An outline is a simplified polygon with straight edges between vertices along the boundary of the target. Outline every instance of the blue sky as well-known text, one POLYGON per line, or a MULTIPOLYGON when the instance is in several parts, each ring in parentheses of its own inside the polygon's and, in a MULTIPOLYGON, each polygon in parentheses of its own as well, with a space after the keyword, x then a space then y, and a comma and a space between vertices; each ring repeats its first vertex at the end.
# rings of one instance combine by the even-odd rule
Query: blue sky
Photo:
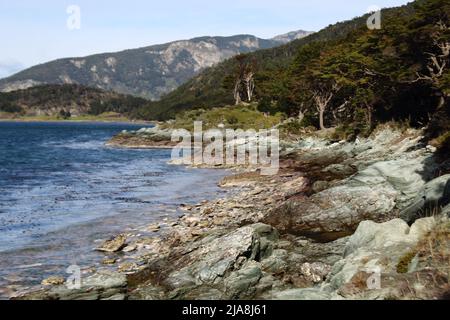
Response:
POLYGON ((0 78, 10 75, 24 68, 58 58, 81 56, 98 53, 116 51, 200 36, 211 35, 253 34, 265 38, 270 38, 276 35, 299 29, 317 31, 330 24, 364 14, 370 6, 389 7, 405 4, 410 1, 400 0, 348 0, 344 1, 330 0, 278 0, 274 1, 264 0, 162 0, 158 1, 146 0, 109 1, 103 0, 62 0, 0 0, 0 33, 2 45, 0 52, 0 78), (77 5, 81 10, 81 30, 68 30, 66 23, 69 16, 66 11, 68 5, 77 5))

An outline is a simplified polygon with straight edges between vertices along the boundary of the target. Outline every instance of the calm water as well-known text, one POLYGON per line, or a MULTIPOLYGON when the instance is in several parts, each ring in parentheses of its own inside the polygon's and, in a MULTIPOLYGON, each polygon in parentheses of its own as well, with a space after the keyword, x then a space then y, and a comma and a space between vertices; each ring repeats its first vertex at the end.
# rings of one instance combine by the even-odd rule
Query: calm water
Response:
POLYGON ((134 228, 178 214, 176 208, 182 203, 194 203, 216 196, 219 191, 216 184, 225 172, 214 170, 194 170, 166 164, 170 156, 170 150, 124 150, 105 147, 104 143, 113 135, 123 130, 132 130, 142 127, 128 124, 84 123, 18 123, 0 122, 0 297, 4 297, 13 289, 39 283, 46 276, 62 272, 69 264, 90 265, 103 257, 92 250, 96 240, 106 238, 115 233, 134 228))

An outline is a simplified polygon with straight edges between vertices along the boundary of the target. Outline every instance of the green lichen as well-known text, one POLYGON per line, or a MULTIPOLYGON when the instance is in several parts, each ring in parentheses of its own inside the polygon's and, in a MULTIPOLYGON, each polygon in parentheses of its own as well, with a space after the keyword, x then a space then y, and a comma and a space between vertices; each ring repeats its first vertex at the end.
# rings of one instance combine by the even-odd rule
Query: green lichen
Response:
POLYGON ((417 252, 415 251, 410 251, 401 258, 400 259, 397 265, 397 273, 399 273, 404 274, 408 272, 409 268, 409 266, 414 258, 417 254, 417 252))

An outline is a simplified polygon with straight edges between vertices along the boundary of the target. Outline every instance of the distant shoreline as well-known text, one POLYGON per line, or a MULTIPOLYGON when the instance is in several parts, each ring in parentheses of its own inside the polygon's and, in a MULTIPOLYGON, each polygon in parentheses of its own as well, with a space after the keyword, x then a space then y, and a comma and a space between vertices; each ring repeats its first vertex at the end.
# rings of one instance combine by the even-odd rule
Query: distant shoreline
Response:
POLYGON ((152 121, 138 120, 136 121, 124 119, 80 119, 67 120, 61 119, 35 119, 37 118, 12 119, 0 118, 0 122, 8 122, 29 123, 33 122, 38 123, 44 123, 48 122, 53 123, 120 123, 133 124, 152 125, 156 125, 157 123, 156 121, 152 121))

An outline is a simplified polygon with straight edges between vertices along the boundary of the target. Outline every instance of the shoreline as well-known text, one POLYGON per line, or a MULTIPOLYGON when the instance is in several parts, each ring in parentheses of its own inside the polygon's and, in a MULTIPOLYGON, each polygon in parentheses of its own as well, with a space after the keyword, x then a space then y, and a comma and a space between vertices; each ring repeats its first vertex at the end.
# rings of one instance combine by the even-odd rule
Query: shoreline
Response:
MULTIPOLYGON (((280 171, 276 176, 264 177, 253 171, 240 171, 224 178, 219 185, 231 191, 226 197, 202 202, 193 206, 180 205, 185 214, 178 218, 151 225, 147 228, 159 236, 153 240, 113 238, 110 243, 119 245, 111 254, 133 254, 128 263, 115 265, 116 272, 97 273, 108 279, 121 279, 116 286, 106 288, 112 292, 108 297, 101 294, 105 291, 104 284, 97 283, 93 299, 211 299, 320 299, 371 299, 375 297, 402 297, 402 283, 411 279, 395 273, 405 254, 415 246, 420 250, 420 241, 440 223, 438 217, 417 219, 410 232, 405 232, 406 222, 399 219, 398 207, 402 215, 426 182, 414 173, 418 165, 430 160, 433 155, 428 149, 409 150, 421 138, 417 132, 402 133, 386 129, 377 135, 358 144, 340 143, 323 147, 323 140, 306 148, 300 147, 283 157, 280 171), (374 258, 384 261, 382 276, 390 277, 391 285, 375 291, 362 288, 351 290, 361 276, 368 278, 371 273, 360 274, 374 258), (380 176, 386 175, 386 185, 375 184, 367 188, 365 183, 354 185, 358 181, 366 180, 371 169, 379 164, 393 167, 380 176), (402 190, 405 184, 416 191, 405 200, 396 193, 385 193, 392 187, 402 190), (387 239, 389 246, 380 251, 376 243, 367 242, 364 237, 381 237, 387 239), (395 184, 398 166, 403 168, 400 177, 407 177, 395 184), (352 209, 356 216, 347 221, 344 214, 352 209), (144 241, 148 252, 140 254, 138 248, 144 241), (359 169, 354 168, 354 162, 359 162, 359 169), (355 245, 365 249, 355 251, 355 245), (387 206, 392 200, 394 207, 387 206)), ((74 292, 50 285, 18 299, 63 299, 73 297, 74 292)), ((434 290, 409 292, 407 299, 422 299, 445 289, 436 284, 434 290)), ((411 278, 423 273, 423 262, 419 261, 412 273, 411 278)), ((76 291, 77 297, 85 295, 85 287, 76 291)))
MULTIPOLYGON (((56 239, 56 235, 63 236, 65 232, 76 232, 81 229, 86 229, 91 223, 96 226, 85 236, 93 241, 85 247, 84 256, 91 262, 85 263, 78 261, 84 277, 95 275, 99 269, 106 272, 116 270, 120 262, 125 264, 131 260, 138 261, 140 257, 123 256, 120 251, 116 255, 108 252, 104 254, 94 249, 112 234, 126 234, 128 241, 135 241, 139 243, 136 248, 130 251, 131 255, 139 251, 139 255, 143 254, 148 251, 149 244, 156 238, 162 237, 173 222, 177 220, 180 215, 180 207, 176 204, 161 202, 155 208, 148 205, 141 210, 126 215, 118 213, 114 215, 107 215, 103 217, 97 217, 92 220, 74 223, 51 231, 44 236, 56 239), (107 231, 97 239, 90 236, 100 231, 107 231), (156 230, 148 226, 156 222, 160 227, 156 230), (113 266, 110 262, 111 255, 115 256, 113 266), (106 227, 113 222, 115 227, 106 227), (126 222, 130 218, 135 220, 126 222)), ((31 285, 27 282, 28 274, 18 276, 24 279, 24 283, 16 282, 10 286, 13 291, 20 287, 13 295, 9 295, 9 299, 39 290, 43 287, 38 283, 31 285)), ((215 173, 211 170, 202 173, 191 175, 190 182, 196 184, 200 181, 203 185, 208 185, 210 181, 218 181, 226 174, 215 173)), ((205 199, 214 199, 224 195, 223 190, 204 189, 201 196, 188 197, 185 201, 193 206, 205 199)), ((42 244, 36 248, 31 242, 23 247, 4 251, 5 256, 23 252, 44 252, 50 250, 52 254, 53 249, 48 249, 42 244)), ((25 263, 18 265, 17 270, 29 268, 31 278, 36 277, 37 273, 32 269, 33 263, 25 263)), ((58 273, 55 269, 52 277, 66 277, 65 266, 58 273)), ((8 295, 3 296, 2 293, 10 291, 7 285, 4 287, 0 286, 0 300, 6 299, 8 295)), ((47 274, 38 281, 46 281, 47 274)), ((65 242, 63 241, 58 245, 65 246, 65 242)), ((34 266, 42 266, 41 262, 34 266)), ((59 280, 51 283, 57 284, 59 280)), ((69 238, 66 242, 72 242, 69 238)), ((172 198, 167 198, 170 202, 172 198)))
POLYGON ((8 119, 0 118, 0 122, 6 122, 29 123, 118 123, 142 125, 155 125, 158 123, 154 121, 137 120, 139 121, 121 119, 113 120, 104 119, 100 119, 84 120, 85 119, 78 120, 74 120, 52 119, 8 119))

